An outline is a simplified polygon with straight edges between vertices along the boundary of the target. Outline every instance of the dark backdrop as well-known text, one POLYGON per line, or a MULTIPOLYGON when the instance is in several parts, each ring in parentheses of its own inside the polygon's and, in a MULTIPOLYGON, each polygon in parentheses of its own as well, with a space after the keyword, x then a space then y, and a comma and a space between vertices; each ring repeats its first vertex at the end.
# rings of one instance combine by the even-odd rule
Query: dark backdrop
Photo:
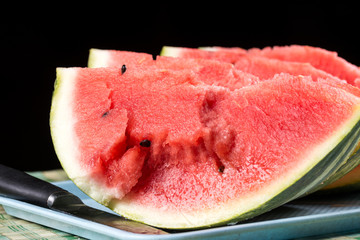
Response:
POLYGON ((34 11, 26 6, 22 10, 2 8, 4 16, 0 24, 1 62, 1 99, 2 123, 1 146, 2 152, 1 163, 29 171, 60 168, 51 140, 49 126, 49 114, 56 67, 86 66, 89 48, 100 48, 148 52, 155 55, 159 53, 163 45, 194 47, 203 46, 237 46, 245 48, 295 44, 305 44, 337 51, 339 55, 356 65, 360 65, 359 30, 360 22, 356 2, 352 5, 339 1, 331 5, 329 1, 308 3, 301 1, 289 1, 285 4, 277 5, 255 1, 245 4, 241 1, 232 3, 216 1, 212 3, 208 2, 204 5, 182 2, 178 4, 174 2, 160 4, 135 2, 131 3, 115 2, 108 4, 100 2, 75 8, 73 4, 55 3, 51 7, 43 6, 36 6, 34 11))

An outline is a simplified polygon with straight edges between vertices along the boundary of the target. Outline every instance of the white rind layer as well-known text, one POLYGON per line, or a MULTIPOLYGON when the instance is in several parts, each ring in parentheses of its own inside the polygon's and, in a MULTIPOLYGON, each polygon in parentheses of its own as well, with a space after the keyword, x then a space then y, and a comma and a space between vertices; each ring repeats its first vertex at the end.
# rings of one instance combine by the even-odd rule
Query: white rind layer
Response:
POLYGON ((108 51, 106 50, 96 49, 92 48, 94 49, 90 49, 88 63, 88 67, 90 68, 94 68, 107 67, 107 63, 109 58, 108 51))
POLYGON ((71 179, 80 175, 87 175, 80 166, 78 161, 72 161, 72 159, 77 159, 80 154, 77 147, 78 145, 78 140, 73 127, 77 120, 76 120, 72 111, 72 104, 74 101, 74 96, 73 92, 75 87, 75 82, 77 74, 76 68, 67 69, 63 68, 57 68, 57 78, 55 84, 55 88, 53 96, 50 117, 50 121, 51 133, 55 149, 55 150, 62 165, 71 179))
POLYGON ((164 46, 161 51, 160 55, 163 56, 175 57, 179 57, 182 50, 181 48, 177 47, 168 46, 164 46))

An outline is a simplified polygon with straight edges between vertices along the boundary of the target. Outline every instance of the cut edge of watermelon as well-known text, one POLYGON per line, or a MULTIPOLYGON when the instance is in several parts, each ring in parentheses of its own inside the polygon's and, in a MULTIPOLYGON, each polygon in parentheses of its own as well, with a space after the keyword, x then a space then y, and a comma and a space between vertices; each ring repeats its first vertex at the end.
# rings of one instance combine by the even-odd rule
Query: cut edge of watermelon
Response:
MULTIPOLYGON (((264 189, 259 192, 253 193, 241 199, 236 199, 233 201, 223 205, 215 210, 213 209, 189 213, 180 212, 172 213, 163 213, 157 208, 150 209, 149 207, 135 204, 126 196, 121 201, 114 199, 108 204, 110 208, 124 216, 134 220, 158 227, 173 229, 178 229, 201 228, 220 225, 237 223, 238 221, 247 219, 251 212, 260 212, 259 214, 273 209, 273 199, 283 195, 282 193, 295 184, 324 160, 325 161, 328 155, 338 146, 342 144, 350 133, 355 134, 353 129, 358 129, 360 125, 360 105, 357 109, 352 117, 346 121, 333 136, 326 141, 319 145, 313 150, 312 154, 308 155, 302 166, 288 173, 286 177, 273 182, 264 189)), ((341 166, 340 160, 328 165, 327 170, 317 169, 317 173, 323 177, 317 176, 317 181, 313 183, 309 183, 307 187, 298 191, 292 199, 305 195, 328 177, 333 169, 341 166)))

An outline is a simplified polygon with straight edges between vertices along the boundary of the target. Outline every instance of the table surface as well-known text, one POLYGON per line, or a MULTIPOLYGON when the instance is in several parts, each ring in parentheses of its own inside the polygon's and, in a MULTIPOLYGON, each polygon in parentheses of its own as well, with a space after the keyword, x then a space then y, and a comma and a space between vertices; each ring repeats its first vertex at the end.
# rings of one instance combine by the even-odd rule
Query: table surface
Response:
MULTIPOLYGON (((83 239, 83 238, 53 229, 20 219, 11 216, 6 213, 0 204, 0 240, 20 240, 31 239, 35 240, 39 239, 43 240, 47 239, 52 240, 60 240, 79 239, 83 239)), ((61 170, 50 170, 52 171, 36 172, 31 172, 30 174, 44 180, 54 182, 59 181, 68 180, 66 174, 61 170)), ((355 239, 360 240, 360 231, 356 232, 352 232, 335 234, 323 236, 319 236, 308 238, 301 238, 304 239, 330 239, 349 240, 353 240, 355 239)))

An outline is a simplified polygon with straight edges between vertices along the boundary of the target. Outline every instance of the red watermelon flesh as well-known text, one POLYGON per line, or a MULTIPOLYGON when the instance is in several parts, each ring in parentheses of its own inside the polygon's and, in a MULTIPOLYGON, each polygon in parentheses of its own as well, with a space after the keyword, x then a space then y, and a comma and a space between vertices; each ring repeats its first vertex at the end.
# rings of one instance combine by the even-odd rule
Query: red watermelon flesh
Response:
POLYGON ((234 63, 241 58, 247 55, 260 56, 272 59, 276 59, 289 62, 309 63, 314 67, 346 81, 351 84, 359 87, 360 75, 360 68, 348 62, 344 59, 338 56, 336 52, 333 52, 320 48, 308 46, 294 45, 289 46, 283 46, 267 47, 263 49, 253 48, 246 51, 245 54, 241 49, 240 51, 236 48, 214 47, 208 47, 201 49, 174 47, 164 47, 160 55, 169 56, 173 56, 185 58, 199 58, 201 57, 234 63), (217 57, 222 55, 227 57, 217 57))
POLYGON ((248 55, 244 55, 237 60, 234 66, 238 69, 256 76, 260 78, 258 79, 264 80, 273 78, 277 74, 284 73, 288 73, 292 75, 296 75, 309 76, 315 81, 327 81, 331 84, 338 87, 348 91, 357 96, 360 96, 360 89, 347 83, 345 80, 340 80, 339 78, 332 75, 322 70, 318 69, 314 67, 308 63, 296 62, 292 62, 284 61, 276 59, 270 59, 265 57, 248 55))
POLYGON ((264 57, 277 59, 285 61, 309 63, 316 68, 322 70, 347 81, 349 84, 360 86, 355 83, 360 80, 360 68, 348 62, 344 59, 338 56, 337 52, 333 52, 320 48, 309 46, 292 45, 290 46, 283 46, 267 47, 263 49, 258 49, 254 48, 249 50, 249 54, 259 55, 264 57))
POLYGON ((116 198, 122 198, 136 183, 141 174, 143 162, 148 152, 148 148, 143 148, 138 144, 143 140, 150 140, 155 154, 164 140, 186 143, 188 141, 193 142, 197 135, 200 127, 200 123, 191 110, 193 108, 197 109, 201 103, 201 95, 194 90, 184 93, 177 85, 192 85, 198 82, 188 73, 179 72, 175 77, 169 71, 163 70, 148 71, 148 66, 146 71, 136 67, 136 71, 129 69, 133 74, 126 73, 120 79, 121 71, 117 70, 109 71, 102 69, 96 71, 78 70, 79 75, 84 72, 91 75, 94 83, 87 81, 78 81, 77 86, 80 92, 75 94, 77 103, 76 110, 79 114, 78 119, 85 119, 92 128, 88 130, 84 128, 81 120, 74 130, 83 140, 82 157, 85 168, 91 166, 88 170, 92 171, 93 177, 102 176, 108 187, 116 188, 117 193, 116 198), (90 101, 88 97, 94 97, 95 101, 90 101), (89 117, 96 122, 88 122, 89 117), (104 99, 104 104, 97 99, 104 99), (95 84, 96 92, 92 92, 95 84), (92 151, 87 151, 90 145, 92 151), (144 78, 149 80, 144 83, 144 78), (103 77, 108 81, 102 81, 103 77))
POLYGON ((265 57, 257 56, 245 55, 238 59, 235 64, 234 64, 236 68, 240 69, 243 71, 251 73, 257 76, 261 79, 271 79, 276 74, 284 72, 294 75, 313 76, 315 80, 320 77, 325 79, 328 78, 335 78, 334 76, 323 71, 315 68, 311 64, 307 63, 292 62, 284 61, 276 59, 270 59, 265 57))
POLYGON ((260 79, 254 75, 237 69, 231 64, 229 63, 204 59, 195 59, 175 58, 171 57, 157 56, 156 61, 156 66, 163 68, 177 70, 184 69, 190 69, 195 72, 202 81, 207 84, 212 85, 216 85, 225 87, 231 90, 258 83, 260 79))
MULTIPOLYGON (((81 68, 59 69, 51 116, 51 127, 55 148, 62 163, 69 176, 79 187, 96 200, 110 207, 124 216, 153 225, 168 228, 187 228, 202 227, 242 219, 250 210, 253 216, 278 206, 309 190, 314 186, 302 186, 294 191, 281 195, 283 191, 303 177, 309 170, 313 168, 348 134, 360 117, 360 99, 347 92, 323 82, 313 82, 310 78, 281 74, 270 80, 232 91, 227 88, 205 84, 196 72, 188 70, 172 70, 150 66, 134 67, 129 64, 125 72, 120 68, 81 68), (282 200, 267 206, 266 202, 280 194, 282 200)), ((320 184, 320 175, 307 175, 314 184, 320 184)), ((329 169, 320 174, 323 179, 329 175, 331 166, 328 162, 329 169)))

